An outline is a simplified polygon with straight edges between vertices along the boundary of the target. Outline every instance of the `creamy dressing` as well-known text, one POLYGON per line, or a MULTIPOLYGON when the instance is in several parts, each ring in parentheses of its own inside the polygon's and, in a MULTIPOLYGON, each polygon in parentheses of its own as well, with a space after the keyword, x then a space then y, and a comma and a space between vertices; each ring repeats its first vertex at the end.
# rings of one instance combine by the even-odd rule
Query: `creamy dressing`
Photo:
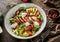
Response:
POLYGON ((38 22, 34 22, 34 26, 39 26, 39 23, 38 22))
POLYGON ((22 12, 22 18, 26 16, 28 14, 24 12, 23 14, 22 12))
POLYGON ((26 26, 29 26, 30 24, 31 23, 28 22, 24 23, 26 26))
POLYGON ((14 28, 19 24, 15 23, 10 26, 13 28, 14 28))

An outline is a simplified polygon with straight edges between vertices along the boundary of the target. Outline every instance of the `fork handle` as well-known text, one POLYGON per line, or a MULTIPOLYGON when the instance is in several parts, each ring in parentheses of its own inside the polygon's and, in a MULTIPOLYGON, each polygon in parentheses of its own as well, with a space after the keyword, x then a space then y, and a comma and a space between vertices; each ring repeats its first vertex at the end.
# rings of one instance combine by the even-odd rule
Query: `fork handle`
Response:
POLYGON ((43 42, 46 37, 50 34, 50 29, 49 29, 41 35, 41 37, 42 39, 41 38, 42 42, 43 42))

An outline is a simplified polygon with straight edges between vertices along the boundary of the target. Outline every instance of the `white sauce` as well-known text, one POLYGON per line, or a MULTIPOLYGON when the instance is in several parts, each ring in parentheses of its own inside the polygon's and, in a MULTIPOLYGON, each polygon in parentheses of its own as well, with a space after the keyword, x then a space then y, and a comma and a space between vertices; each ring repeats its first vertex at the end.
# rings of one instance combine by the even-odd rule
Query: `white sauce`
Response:
POLYGON ((10 26, 13 28, 14 28, 19 24, 15 23, 10 26))
POLYGON ((34 26, 39 26, 39 23, 38 22, 34 22, 34 26))
POLYGON ((26 16, 28 14, 26 13, 22 13, 22 18, 26 16))
POLYGON ((26 26, 29 26, 30 24, 31 23, 28 22, 24 23, 26 26))

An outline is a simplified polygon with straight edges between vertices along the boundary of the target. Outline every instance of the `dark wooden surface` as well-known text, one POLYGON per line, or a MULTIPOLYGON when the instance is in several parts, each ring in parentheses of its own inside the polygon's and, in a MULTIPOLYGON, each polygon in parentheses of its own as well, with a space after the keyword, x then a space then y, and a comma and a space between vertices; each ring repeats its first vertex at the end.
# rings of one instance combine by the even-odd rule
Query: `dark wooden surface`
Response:
MULTIPOLYGON (((9 35, 9 33, 6 30, 5 27, 3 26, 3 33, 2 34, 0 34, 0 42, 31 42, 31 39, 28 40, 21 40, 21 39, 17 39, 11 36, 11 35, 9 35)), ((2 9, 3 14, 5 16, 6 14, 10 8, 9 7, 7 7, 9 2, 13 1, 13 2, 16 2, 20 4, 20 3, 24 3, 21 0, 0 0, 0 7, 2 9)), ((43 8, 46 13, 46 15, 49 9, 51 8, 49 7, 44 4, 43 3, 44 0, 32 0, 33 3, 38 5, 43 8)), ((53 37, 54 38, 54 36, 57 36, 60 35, 60 32, 59 33, 53 34, 53 36, 48 38, 45 42, 50 42, 50 39, 53 37), (55 35, 58 34, 58 35, 55 35)), ((56 39, 56 41, 53 41, 53 42, 60 42, 60 36, 56 39)), ((35 37, 34 40, 39 37, 35 37)), ((52 33, 50 34, 50 36, 52 35, 52 33)), ((60 8, 58 8, 60 10, 60 8)), ((59 28, 60 28, 60 27, 59 28)), ((52 41, 51 42, 52 42, 52 41)))

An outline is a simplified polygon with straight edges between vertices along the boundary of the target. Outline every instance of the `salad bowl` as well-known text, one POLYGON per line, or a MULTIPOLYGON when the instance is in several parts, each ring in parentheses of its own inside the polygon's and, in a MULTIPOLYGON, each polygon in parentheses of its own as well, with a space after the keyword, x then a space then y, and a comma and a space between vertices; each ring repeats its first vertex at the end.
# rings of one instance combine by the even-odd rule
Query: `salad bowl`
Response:
POLYGON ((19 4, 8 11, 7 15, 5 16, 4 23, 6 29, 9 34, 14 37, 18 39, 30 39, 37 36, 38 35, 43 31, 46 25, 47 20, 46 15, 43 9, 37 5, 36 5, 32 3, 21 3, 23 4, 19 4), (26 37, 23 37, 15 35, 12 31, 11 25, 9 19, 13 16, 16 11, 16 9, 17 11, 19 7, 27 7, 25 8, 30 7, 36 7, 41 14, 43 19, 43 21, 39 29, 34 35, 26 37))

